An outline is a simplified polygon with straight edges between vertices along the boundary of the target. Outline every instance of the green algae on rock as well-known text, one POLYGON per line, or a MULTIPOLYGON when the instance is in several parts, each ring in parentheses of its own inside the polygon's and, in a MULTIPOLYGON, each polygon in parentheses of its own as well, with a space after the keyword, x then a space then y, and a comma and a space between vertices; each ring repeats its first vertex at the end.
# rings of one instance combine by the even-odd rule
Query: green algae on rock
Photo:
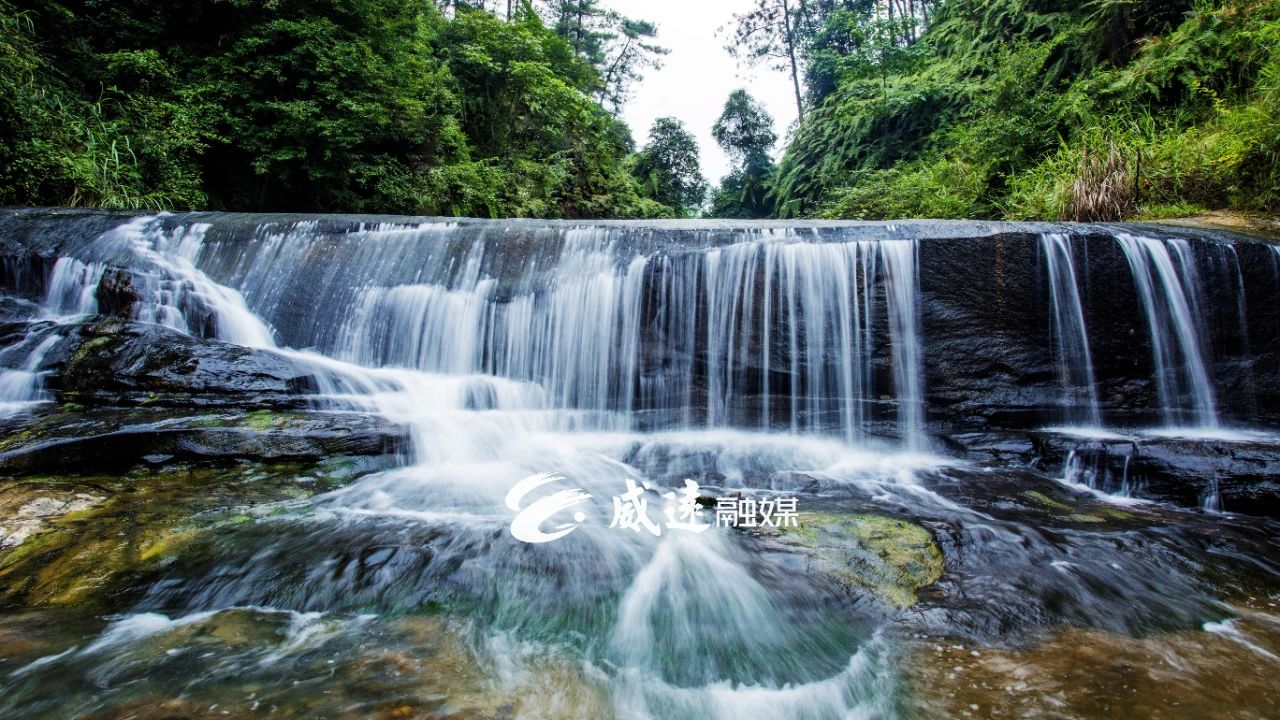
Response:
POLYGON ((250 520, 290 501, 301 500, 348 483, 366 472, 358 459, 336 457, 322 463, 246 463, 229 467, 179 465, 156 469, 139 467, 119 476, 53 476, 29 478, 0 485, 0 508, 37 506, 51 511, 22 532, 21 543, 11 542, 0 553, 0 607, 78 606, 112 604, 144 579, 163 570, 215 530, 250 520))
POLYGON ((846 583, 866 589, 878 598, 899 608, 908 608, 916 602, 916 591, 935 582, 941 577, 944 568, 941 550, 928 530, 914 523, 886 516, 867 514, 841 514, 825 512, 801 512, 799 528, 782 528, 783 539, 805 548, 816 561, 815 568, 846 583))
POLYGON ((0 471, 8 475, 41 474, 52 472, 76 473, 88 466, 96 472, 127 469, 135 465, 180 462, 228 463, 237 461, 270 462, 297 461, 321 462, 339 456, 360 456, 381 468, 389 467, 408 444, 405 429, 375 416, 342 412, 217 409, 192 410, 156 407, 136 408, 97 408, 92 414, 52 409, 0 426, 10 434, 0 440, 0 471))

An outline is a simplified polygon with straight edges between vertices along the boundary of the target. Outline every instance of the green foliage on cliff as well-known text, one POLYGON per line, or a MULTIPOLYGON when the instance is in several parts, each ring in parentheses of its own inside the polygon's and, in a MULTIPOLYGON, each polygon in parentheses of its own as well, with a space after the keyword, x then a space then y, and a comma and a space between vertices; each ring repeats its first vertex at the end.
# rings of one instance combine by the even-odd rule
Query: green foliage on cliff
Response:
MULTIPOLYGON (((1091 0, 1079 3, 1054 0, 952 0, 941 4, 916 43, 900 32, 894 40, 876 42, 874 15, 854 22, 865 38, 845 54, 814 43, 809 54, 809 108, 779 168, 775 194, 776 210, 780 215, 874 218, 915 216, 1098 219, 1191 213, 1206 209, 1280 212, 1280 3, 1276 0, 1091 0)), ((850 26, 847 12, 838 21, 850 26)))
MULTIPOLYGON (((598 96, 625 93, 524 3, 518 3, 509 22, 481 9, 455 8, 448 17, 430 0, 193 0, 156 3, 139 0, 0 0, 0 203, 153 208, 378 212, 492 216, 585 217, 667 216, 674 211, 647 197, 629 170, 632 141, 626 127, 599 104, 598 96)), ((634 80, 635 46, 624 59, 634 80)))

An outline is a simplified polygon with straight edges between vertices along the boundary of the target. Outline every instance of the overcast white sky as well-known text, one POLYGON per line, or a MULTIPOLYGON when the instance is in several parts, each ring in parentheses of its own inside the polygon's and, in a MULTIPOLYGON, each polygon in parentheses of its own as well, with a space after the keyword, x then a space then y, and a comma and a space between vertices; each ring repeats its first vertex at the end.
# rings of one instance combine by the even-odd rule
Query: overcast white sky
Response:
POLYGON ((787 74, 762 67, 743 67, 724 49, 727 33, 731 31, 733 15, 751 9, 754 0, 604 0, 603 5, 630 17, 652 21, 659 27, 658 43, 670 50, 660 70, 647 72, 643 81, 633 88, 632 99, 625 108, 624 117, 640 147, 647 142, 649 126, 659 117, 675 116, 699 139, 703 175, 716 184, 729 170, 730 162, 711 138, 710 129, 722 110, 728 93, 743 86, 774 115, 778 137, 783 138, 796 117, 794 97, 787 74), (723 26, 726 33, 716 33, 723 26))

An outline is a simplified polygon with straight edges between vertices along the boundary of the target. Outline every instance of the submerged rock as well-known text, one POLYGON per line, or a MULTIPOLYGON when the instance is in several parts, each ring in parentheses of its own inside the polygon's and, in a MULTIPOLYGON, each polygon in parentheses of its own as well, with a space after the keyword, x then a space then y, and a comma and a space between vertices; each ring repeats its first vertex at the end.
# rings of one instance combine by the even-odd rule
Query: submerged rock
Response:
POLYGON ((0 484, 0 550, 14 548, 24 543, 27 539, 40 532, 51 522, 64 516, 91 508, 104 500, 104 496, 71 488, 7 482, 0 484))
POLYGON ((781 529, 782 540, 805 549, 815 561, 814 569, 849 584, 872 592, 876 597, 900 608, 908 608, 916 602, 916 591, 937 581, 943 573, 943 559, 940 549, 927 529, 907 521, 878 515, 805 512, 800 514, 800 527, 781 529))
POLYGON ((297 501, 350 482, 369 471, 355 458, 334 457, 320 463, 277 462, 240 464, 229 467, 169 466, 162 469, 137 468, 123 475, 40 476, 0 485, 0 512, 13 507, 41 513, 38 525, 29 525, 23 543, 0 549, 0 607, 86 606, 107 611, 122 609, 166 568, 188 553, 201 554, 221 529, 236 527, 297 501))
POLYGON ((1155 634, 1139 638, 1094 630, 1061 627, 1031 642, 1011 647, 964 644, 947 637, 925 637, 912 642, 914 650, 904 654, 904 671, 908 677, 909 701, 920 717, 1042 718, 1237 718, 1241 720, 1272 717, 1280 701, 1280 688, 1274 681, 1280 665, 1280 621, 1273 598, 1265 610, 1237 607, 1238 618, 1204 623, 1201 629, 1155 634))
MULTIPOLYGON (((382 618, 334 613, 305 613, 264 608, 236 608, 186 614, 134 613, 118 617, 80 646, 47 647, 42 664, 27 665, 20 684, 0 699, 0 713, 30 717, 153 720, 270 716, 344 718, 378 720, 466 720, 591 718, 601 720, 615 717, 608 690, 598 673, 557 651, 479 642, 462 625, 431 615, 413 615, 382 618), (101 692, 104 677, 128 692, 101 692), (50 708, 46 698, 57 693, 58 707, 50 708)), ((14 648, 5 635, 6 618, 0 617, 0 657, 12 656, 14 648)))

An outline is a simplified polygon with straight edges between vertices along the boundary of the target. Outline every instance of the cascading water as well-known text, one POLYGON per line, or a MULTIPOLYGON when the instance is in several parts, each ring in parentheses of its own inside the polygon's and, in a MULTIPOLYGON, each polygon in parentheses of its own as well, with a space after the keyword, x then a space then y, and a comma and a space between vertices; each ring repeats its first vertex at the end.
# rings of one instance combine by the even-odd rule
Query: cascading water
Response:
POLYGON ((41 305, 42 315, 48 319, 57 320, 61 319, 72 320, 82 316, 91 315, 97 311, 96 291, 106 268, 100 263, 85 264, 75 258, 59 258, 54 265, 49 282, 49 288, 41 305))
POLYGON ((39 305, 31 310, 32 323, 28 332, 16 343, 0 348, 0 417, 8 416, 30 408, 48 399, 42 388, 42 363, 61 338, 59 329, 97 311, 96 290, 106 268, 97 262, 87 264, 73 258, 64 257, 56 261, 50 274, 47 292, 39 305))
POLYGON ((1212 385, 1204 357, 1199 323, 1198 280, 1188 247, 1181 241, 1167 241, 1121 233, 1116 238, 1127 258, 1147 319, 1158 391, 1165 424, 1171 426, 1191 424, 1206 429, 1216 428, 1219 424, 1212 385))
MULTIPOLYGON (((1163 557, 1165 536, 1127 528, 1155 548, 1148 557, 1088 528, 1102 517, 1069 510, 1054 498, 1012 484, 988 510, 973 510, 944 493, 960 480, 938 475, 951 463, 927 455, 925 378, 929 363, 920 275, 927 244, 885 229, 881 238, 843 228, 673 228, 391 221, 335 232, 324 219, 230 227, 225 220, 161 216, 130 220, 57 262, 41 313, 67 323, 93 311, 103 272, 128 269, 135 320, 282 355, 317 377, 320 407, 375 412, 411 429, 414 450, 399 466, 219 531, 192 563, 177 562, 97 638, 18 668, 1 679, 0 714, 38 702, 59 673, 84 674, 106 687, 126 686, 149 641, 237 615, 279 642, 269 653, 242 645, 202 666, 216 686, 246 673, 265 688, 289 687, 301 657, 323 664, 316 678, 351 660, 353 648, 382 648, 401 641, 405 615, 438 613, 458 620, 431 636, 460 635, 467 650, 442 659, 481 658, 489 693, 526 692, 530 676, 554 685, 538 702, 560 709, 569 684, 604 688, 607 701, 580 715, 650 718, 896 717, 903 690, 895 669, 896 621, 954 622, 940 606, 907 614, 916 586, 896 587, 908 573, 965 582, 937 551, 927 524, 955 544, 992 550, 955 556, 977 573, 974 602, 955 617, 984 616, 970 627, 1000 627, 1065 606, 1072 621, 1148 631, 1152 616, 1180 624, 1201 599, 1163 557), (762 501, 799 491, 829 523, 793 533, 637 531, 609 526, 627 482, 642 490, 653 514, 691 477, 707 497, 762 501), (524 478, 551 471, 582 499, 572 532, 543 546, 515 540, 510 492, 524 478), (1009 506, 1034 503, 1038 520, 1073 528, 1049 532, 1004 519, 1009 506), (857 537, 836 556, 810 552, 842 525, 857 537), (1101 613, 1098 598, 1140 596, 1130 608, 1101 613), (910 555, 902 570, 884 563, 901 552, 910 555), (866 567, 892 588, 866 584, 866 567), (1149 586, 1177 590, 1150 599, 1149 586)), ((1122 238, 1159 352, 1162 403, 1176 413, 1206 373, 1197 318, 1193 255, 1156 241, 1122 238)), ((1073 422, 1099 425, 1101 418, 1077 269, 1066 236, 1042 235, 1038 246, 1048 267, 1058 378, 1073 422)), ((1100 492, 1132 489, 1127 465, 1117 488, 1073 454, 1067 476, 1100 492)), ((35 374, 60 333, 24 339, 20 371, 35 374)), ((150 662, 181 663, 198 655, 180 644, 150 662)), ((101 698, 77 695, 75 709, 99 709, 101 698)), ((395 678, 416 648, 389 659, 395 678)), ((978 488, 1003 479, 983 467, 978 488)), ((447 686, 435 698, 466 694, 447 686)))
POLYGON ((138 217, 102 237, 103 244, 134 256, 150 272, 139 276, 142 286, 138 290, 143 299, 133 314, 140 321, 158 323, 178 330, 250 347, 267 348, 275 346, 271 330, 246 307, 240 293, 212 282, 193 263, 210 225, 200 223, 169 229, 164 228, 158 218, 138 217))
MULTIPOLYGON (((894 425, 905 449, 922 446, 924 410, 914 241, 813 238, 789 232, 748 233, 702 246, 635 248, 620 233, 595 227, 565 231, 512 267, 502 237, 466 233, 447 224, 366 227, 352 236, 340 270, 309 277, 303 289, 292 276, 312 253, 327 251, 310 225, 265 230, 230 253, 209 224, 137 217, 100 238, 102 255, 129 255, 138 297, 132 316, 188 333, 281 353, 319 376, 327 405, 366 407, 412 428, 415 449, 411 465, 365 479, 318 502, 323 513, 366 523, 353 531, 379 544, 384 520, 450 525, 454 539, 440 557, 467 563, 475 545, 512 522, 501 497, 519 478, 555 469, 582 486, 603 518, 625 479, 653 479, 628 463, 719 454, 714 478, 757 494, 756 479, 787 467, 870 484, 889 494, 921 459, 889 460, 841 443, 862 438, 877 423, 894 425), (304 292, 311 324, 290 321, 304 292), (777 440, 780 429, 833 438, 777 440), (659 452, 631 457, 639 437, 659 452)), ((589 524, 545 552, 545 563, 590 569, 591 587, 569 588, 538 579, 491 588, 425 568, 416 583, 426 601, 445 580, 490 606, 494 631, 564 642, 533 610, 617 603, 591 623, 610 646, 581 649, 590 662, 610 669, 617 702, 658 717, 761 717, 781 711, 798 718, 827 718, 886 707, 888 689, 879 648, 868 638, 815 625, 814 607, 752 577, 749 557, 733 551, 721 530, 701 536, 651 538, 589 524), (772 631, 769 654, 751 657, 765 619, 792 618, 772 631)), ((324 548, 334 528, 322 523, 174 595, 154 593, 152 603, 206 614, 211 608, 280 604, 280 584, 264 581, 293 542, 324 548)), ((315 575, 291 583, 307 599, 298 610, 333 609, 315 604, 339 591, 373 600, 355 587, 334 588, 329 576, 315 575)), ((504 577, 519 577, 523 550, 509 537, 489 560, 504 577)))
MULTIPOLYGON (((904 445, 917 446, 923 433, 923 391, 913 242, 905 240, 823 242, 786 232, 741 235, 734 244, 644 252, 628 248, 629 233, 600 228, 566 230, 510 268, 501 237, 468 233, 446 224, 366 228, 343 239, 352 256, 344 259, 343 272, 310 277, 307 289, 298 287, 290 269, 316 261, 311 227, 264 233, 256 244, 198 243, 207 227, 166 229, 154 221, 140 220, 120 232, 125 236, 152 222, 152 240, 140 246, 144 254, 162 246, 174 248, 177 258, 154 263, 184 280, 179 286, 218 310, 214 337, 252 346, 268 346, 269 328, 290 327, 283 340, 362 367, 409 369, 433 373, 491 375, 539 384, 557 407, 615 414, 648 427, 729 427, 821 432, 852 440, 863 436, 875 420, 894 419, 904 445), (185 266, 192 260, 239 292, 210 289, 185 266), (299 328, 293 304, 304 291, 316 312, 299 328), (242 318, 240 295, 266 322, 242 318), (894 358, 886 373, 875 358, 885 351, 894 358), (884 404, 885 387, 893 391, 894 402, 884 404)), ((162 316, 181 305, 180 293, 168 292, 152 304, 162 316)))
POLYGON ((0 350, 0 416, 11 415, 45 399, 41 386, 40 368, 46 355, 61 338, 55 334, 34 333, 18 344, 0 350))
POLYGON ((1102 425, 1102 419, 1083 309, 1071 250, 1070 237, 1060 234, 1041 235, 1040 241, 1049 279, 1055 351, 1059 379, 1065 392, 1063 399, 1067 406, 1066 422, 1073 424, 1085 424, 1096 427, 1102 425))

